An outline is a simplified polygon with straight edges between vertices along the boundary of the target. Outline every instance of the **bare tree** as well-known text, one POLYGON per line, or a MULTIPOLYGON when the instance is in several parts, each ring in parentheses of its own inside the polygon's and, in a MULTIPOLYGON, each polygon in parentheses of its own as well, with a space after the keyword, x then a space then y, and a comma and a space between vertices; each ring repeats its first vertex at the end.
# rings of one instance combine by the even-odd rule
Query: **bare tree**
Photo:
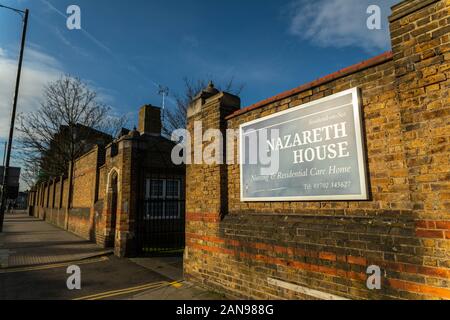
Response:
POLYGON ((91 89, 79 79, 67 75, 54 82, 50 83, 44 88, 43 99, 38 109, 34 112, 20 115, 18 131, 20 132, 19 140, 21 144, 20 154, 25 163, 23 179, 29 184, 52 177, 64 175, 68 173, 69 164, 86 152, 96 144, 102 144, 110 142, 126 121, 125 117, 115 117, 110 115, 111 108, 100 102, 97 93, 91 89))
MULTIPOLYGON (((186 128, 187 109, 189 105, 193 100, 197 94, 207 87, 210 81, 213 82, 215 81, 199 80, 192 80, 185 77, 183 80, 184 82, 184 93, 181 95, 175 95, 175 106, 166 110, 164 117, 163 132, 170 136, 174 130, 186 128)), ((220 91, 224 91, 238 96, 242 92, 244 85, 235 83, 234 78, 231 78, 230 80, 223 84, 219 82, 216 88, 220 91)))

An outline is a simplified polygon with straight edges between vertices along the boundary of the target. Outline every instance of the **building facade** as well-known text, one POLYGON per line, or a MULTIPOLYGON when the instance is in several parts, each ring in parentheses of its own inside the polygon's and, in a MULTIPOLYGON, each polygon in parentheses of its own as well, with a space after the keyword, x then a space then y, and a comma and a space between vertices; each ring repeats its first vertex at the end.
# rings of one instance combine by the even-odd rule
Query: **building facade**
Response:
MULTIPOLYGON (((224 92, 205 91, 193 101, 188 111, 188 129, 193 137, 196 121, 203 123, 203 132, 209 129, 220 129, 225 136, 226 129, 238 129, 242 124, 355 87, 359 88, 362 98, 362 114, 368 177, 369 201, 291 201, 259 202, 241 201, 239 161, 232 164, 189 164, 186 170, 186 247, 184 261, 186 279, 237 298, 281 299, 450 299, 450 95, 450 0, 406 0, 393 7, 389 21, 392 41, 392 51, 240 110, 240 98, 224 92), (370 265, 381 268, 381 288, 372 290, 367 287, 370 265)), ((237 155, 238 139, 227 150, 237 155)))

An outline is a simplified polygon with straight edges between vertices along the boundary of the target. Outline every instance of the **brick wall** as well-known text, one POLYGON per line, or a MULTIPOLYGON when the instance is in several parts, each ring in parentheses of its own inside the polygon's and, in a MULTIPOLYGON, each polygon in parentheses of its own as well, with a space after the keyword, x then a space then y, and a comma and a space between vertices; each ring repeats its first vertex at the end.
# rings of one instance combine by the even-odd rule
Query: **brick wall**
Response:
POLYGON ((74 161, 72 172, 68 177, 59 177, 37 186, 36 196, 30 206, 31 214, 37 217, 47 221, 59 227, 64 228, 86 239, 92 240, 96 240, 95 233, 96 228, 92 226, 96 212, 102 208, 94 207, 94 201, 98 191, 97 180, 98 182, 98 168, 104 160, 104 149, 95 146, 91 151, 74 161))
POLYGON ((67 198, 67 190, 68 180, 63 177, 59 177, 36 187, 36 190, 32 192, 32 197, 30 198, 29 209, 30 215, 43 219, 59 227, 64 228, 65 224, 65 205, 66 203, 64 199, 67 198))
POLYGON ((31 214, 59 226, 84 238, 91 240, 104 247, 114 247, 116 255, 121 257, 134 255, 136 251, 136 214, 139 205, 138 201, 142 200, 140 184, 144 182, 144 175, 146 168, 151 168, 157 172, 177 169, 170 163, 170 155, 173 143, 155 133, 149 134, 132 131, 105 147, 96 147, 81 157, 75 160, 68 173, 68 177, 51 180, 36 186, 36 196, 30 206, 31 214), (117 184, 115 192, 112 187, 112 176, 117 177, 117 184), (116 207, 112 204, 113 199, 117 199, 116 207))
POLYGON ((316 297, 310 290, 352 299, 450 299, 450 215, 449 134, 450 130, 449 103, 449 27, 450 0, 405 1, 394 7, 390 21, 393 51, 238 111, 239 100, 227 104, 233 97, 224 93, 194 101, 187 122, 192 134, 194 121, 202 121, 204 130, 211 128, 238 128, 240 124, 357 86, 362 90, 363 114, 371 196, 369 201, 311 202, 271 202, 253 203, 240 201, 239 165, 187 165, 187 209, 185 273, 187 279, 230 295, 245 298, 286 298, 309 299, 316 297), (371 265, 379 265, 384 273, 381 290, 368 290, 366 286, 366 268, 371 265), (269 279, 281 280, 284 286, 269 279))
POLYGON ((90 208, 96 191, 96 186, 95 184, 97 172, 97 160, 99 156, 99 148, 94 148, 94 149, 75 161, 73 168, 73 190, 72 196, 71 207, 76 208, 90 208))

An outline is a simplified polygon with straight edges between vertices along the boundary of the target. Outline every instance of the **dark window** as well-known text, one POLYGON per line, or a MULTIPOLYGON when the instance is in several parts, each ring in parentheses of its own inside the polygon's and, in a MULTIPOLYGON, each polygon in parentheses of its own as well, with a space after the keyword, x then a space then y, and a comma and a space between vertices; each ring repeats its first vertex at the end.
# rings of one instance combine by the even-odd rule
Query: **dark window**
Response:
POLYGON ((146 179, 146 192, 145 196, 146 200, 146 210, 145 215, 146 219, 179 219, 181 214, 180 198, 181 194, 181 181, 174 179, 146 179))

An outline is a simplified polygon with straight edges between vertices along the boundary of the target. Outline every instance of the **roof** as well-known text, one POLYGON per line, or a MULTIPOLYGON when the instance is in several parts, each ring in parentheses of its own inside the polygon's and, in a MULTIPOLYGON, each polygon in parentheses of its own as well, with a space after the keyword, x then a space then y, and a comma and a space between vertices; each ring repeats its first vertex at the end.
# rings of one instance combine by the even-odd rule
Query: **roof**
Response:
POLYGON ((291 96, 324 84, 360 71, 377 65, 385 63, 393 58, 393 53, 389 51, 382 54, 361 62, 345 68, 333 73, 290 90, 284 92, 275 96, 271 97, 239 110, 226 117, 227 120, 262 107, 267 105, 281 100, 291 96))

